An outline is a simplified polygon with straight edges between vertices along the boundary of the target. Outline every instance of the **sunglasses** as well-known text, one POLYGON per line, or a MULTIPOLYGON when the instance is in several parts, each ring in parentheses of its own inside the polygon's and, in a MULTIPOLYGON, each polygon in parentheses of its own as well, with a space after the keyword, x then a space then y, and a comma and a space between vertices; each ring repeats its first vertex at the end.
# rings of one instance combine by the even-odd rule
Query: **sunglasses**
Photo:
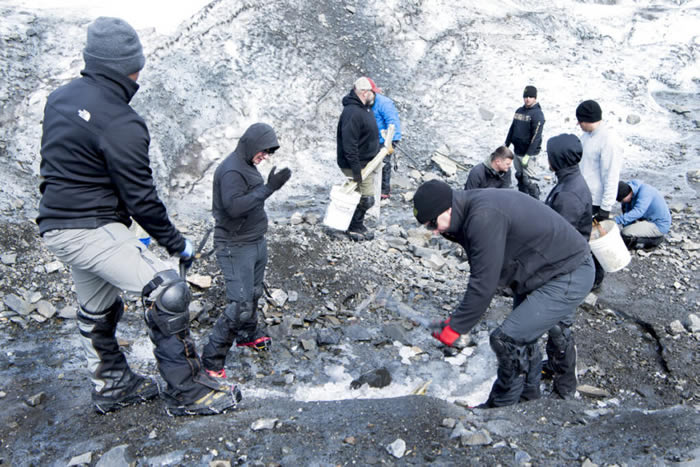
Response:
POLYGON ((269 148, 262 151, 263 152, 267 154, 270 155, 274 154, 277 148, 269 148))

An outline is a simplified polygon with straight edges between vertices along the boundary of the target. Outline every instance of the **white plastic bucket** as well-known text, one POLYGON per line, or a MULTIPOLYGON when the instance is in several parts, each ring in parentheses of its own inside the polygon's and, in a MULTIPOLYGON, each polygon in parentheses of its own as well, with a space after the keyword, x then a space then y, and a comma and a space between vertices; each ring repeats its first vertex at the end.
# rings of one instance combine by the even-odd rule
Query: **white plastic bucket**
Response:
POLYGON ((326 226, 342 231, 346 231, 350 224, 353 215, 361 197, 360 193, 353 191, 349 193, 344 191, 342 186, 336 185, 332 187, 330 196, 331 200, 326 212, 323 222, 326 226))
MULTIPOLYGON (((631 260, 631 256, 623 241, 617 224, 613 221, 608 220, 600 223, 601 226, 606 233, 598 238, 589 241, 590 248, 598 261, 606 272, 615 272, 620 270, 627 266, 631 260)), ((597 233, 598 228, 594 225, 593 230, 593 234, 597 233)))

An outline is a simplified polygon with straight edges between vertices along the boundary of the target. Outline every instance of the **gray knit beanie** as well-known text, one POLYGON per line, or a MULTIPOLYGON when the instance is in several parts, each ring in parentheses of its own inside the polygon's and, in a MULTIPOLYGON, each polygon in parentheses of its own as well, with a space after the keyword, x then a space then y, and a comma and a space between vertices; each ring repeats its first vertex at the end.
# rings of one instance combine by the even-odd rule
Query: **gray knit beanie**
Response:
POLYGON ((145 63, 142 46, 137 33, 127 22, 119 18, 107 17, 99 17, 88 26, 86 48, 82 51, 87 70, 93 65, 102 65, 125 75, 130 75, 141 70, 145 63))

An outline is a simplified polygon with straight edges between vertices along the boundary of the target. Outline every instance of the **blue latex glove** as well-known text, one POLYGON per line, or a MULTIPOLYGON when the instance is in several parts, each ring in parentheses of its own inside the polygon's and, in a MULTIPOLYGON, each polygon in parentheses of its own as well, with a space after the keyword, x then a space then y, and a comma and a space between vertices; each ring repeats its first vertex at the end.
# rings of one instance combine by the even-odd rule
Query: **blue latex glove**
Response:
POLYGON ((184 264, 188 269, 191 265, 194 260, 194 249, 193 245, 189 239, 185 239, 185 246, 183 251, 179 254, 180 258, 180 262, 184 264))

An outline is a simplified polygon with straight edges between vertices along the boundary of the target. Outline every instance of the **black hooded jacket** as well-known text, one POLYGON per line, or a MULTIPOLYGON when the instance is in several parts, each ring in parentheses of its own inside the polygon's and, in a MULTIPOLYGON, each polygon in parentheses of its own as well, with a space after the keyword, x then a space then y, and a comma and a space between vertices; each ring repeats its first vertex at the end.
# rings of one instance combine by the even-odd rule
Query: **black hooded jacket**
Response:
POLYGON ((376 156, 380 149, 378 128, 371 106, 364 105, 353 89, 343 98, 342 103, 344 107, 340 117, 337 129, 337 162, 339 167, 343 169, 351 169, 354 175, 359 175, 368 162, 376 156))
POLYGON ((40 171, 42 179, 40 186, 42 196, 37 221, 41 234, 53 229, 94 229, 113 222, 120 222, 129 226, 133 217, 145 231, 172 254, 180 253, 185 247, 184 238, 172 224, 155 188, 149 163, 150 136, 144 120, 128 105, 139 87, 136 82, 110 69, 94 65, 80 72, 82 76, 50 93, 44 112, 40 171))
POLYGON ((443 235, 447 238, 461 244, 468 256, 470 267, 470 275, 467 289, 460 303, 451 315, 450 325, 456 332, 463 334, 469 331, 486 311, 494 294, 499 286, 510 286, 516 294, 524 295, 536 289, 555 277, 572 271, 581 265, 590 255, 588 243, 559 215, 539 201, 516 190, 490 189, 454 190, 453 195, 450 227, 443 235))
POLYGON ((279 148, 277 137, 271 126, 263 123, 257 123, 250 126, 240 139, 236 148, 217 168, 214 175, 212 208, 215 221, 214 241, 218 245, 236 243, 249 243, 257 241, 265 235, 268 225, 268 221, 263 202, 274 192, 264 184, 263 178, 252 161, 255 155, 262 150, 279 148))
POLYGON ((490 160, 489 160, 477 165, 471 169, 464 187, 465 190, 480 188, 510 188, 512 175, 511 174, 511 169, 505 172, 500 172, 492 168, 490 160))
POLYGON ((542 134, 545 119, 539 103, 537 103, 529 108, 523 106, 517 109, 511 125, 504 145, 508 147, 512 142, 515 154, 522 156, 526 154, 531 155, 535 155, 539 153, 541 148, 542 134))
POLYGON ((578 164, 582 156, 582 146, 580 141, 574 134, 566 134, 549 139, 547 145, 547 153, 550 166, 555 172, 557 179, 557 183, 547 197, 545 203, 567 220, 587 241, 590 237, 592 226, 592 199, 590 191, 579 169, 578 164))

